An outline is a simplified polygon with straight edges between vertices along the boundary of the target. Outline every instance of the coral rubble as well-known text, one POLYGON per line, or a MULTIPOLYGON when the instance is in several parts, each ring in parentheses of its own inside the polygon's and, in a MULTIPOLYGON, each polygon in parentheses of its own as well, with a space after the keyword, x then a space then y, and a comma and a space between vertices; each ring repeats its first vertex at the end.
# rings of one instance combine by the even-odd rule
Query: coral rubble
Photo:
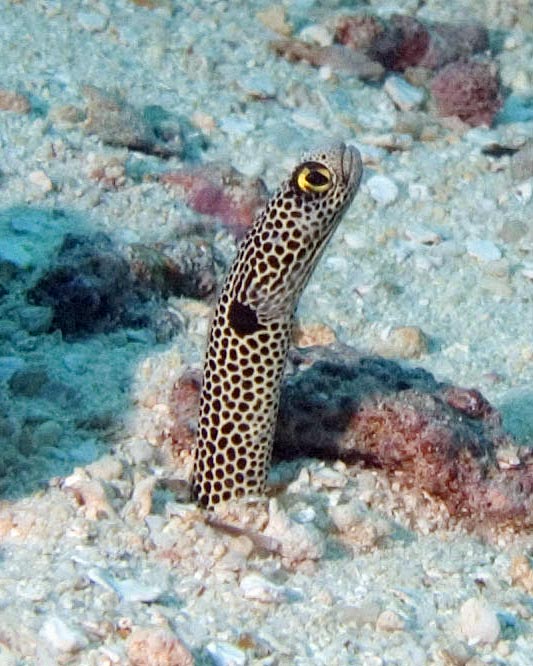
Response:
POLYGON ((483 124, 490 126, 496 114, 502 106, 502 101, 499 89, 499 79, 496 67, 493 63, 470 60, 451 63, 442 68, 433 79, 431 83, 431 91, 436 104, 438 114, 443 117, 456 116, 469 125, 475 126, 483 124))
MULTIPOLYGON (((102 233, 89 236, 66 235, 55 262, 38 280, 28 293, 28 298, 31 303, 52 308, 51 330, 58 329, 69 335, 111 331, 119 326, 141 327, 148 326, 155 327, 158 340, 166 328, 165 339, 179 323, 161 320, 164 310, 157 301, 174 294, 202 298, 211 295, 215 286, 214 263, 211 248, 204 242, 185 238, 171 245, 159 244, 149 245, 133 244, 120 250, 102 233)), ((166 311, 167 318, 172 316, 166 311)))
MULTIPOLYGON (((293 371, 286 378, 283 386, 273 456, 278 460, 311 456, 381 469, 401 485, 422 497, 428 495, 442 502, 451 517, 462 520, 467 527, 480 528, 488 524, 532 527, 533 487, 532 451, 526 450, 519 455, 512 439, 502 428, 499 414, 478 391, 437 382, 431 374, 419 368, 406 368, 391 360, 378 357, 365 357, 346 347, 313 347, 291 353, 293 371)), ((169 434, 178 449, 194 446, 194 428, 192 417, 197 409, 200 381, 198 372, 188 372, 177 382, 171 400, 174 424, 169 434)))
POLYGON ((186 201, 187 205, 200 214, 212 216, 219 219, 237 238, 241 238, 251 224, 256 212, 266 201, 267 190, 262 180, 246 178, 235 169, 225 165, 211 164, 206 166, 186 169, 179 171, 167 173, 161 176, 161 181, 172 188, 176 193, 186 201))

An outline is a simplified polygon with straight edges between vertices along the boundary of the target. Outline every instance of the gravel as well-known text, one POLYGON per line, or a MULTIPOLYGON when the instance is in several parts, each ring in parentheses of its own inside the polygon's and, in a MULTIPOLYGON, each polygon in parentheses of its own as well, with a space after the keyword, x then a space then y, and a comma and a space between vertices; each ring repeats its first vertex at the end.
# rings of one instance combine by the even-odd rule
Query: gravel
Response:
MULTIPOLYGON (((167 304, 183 325, 170 341, 162 342, 147 329, 120 329, 68 339, 50 327, 50 308, 29 304, 25 294, 47 272, 66 235, 104 234, 116 242, 173 244, 200 228, 220 267, 227 266, 237 246, 231 234, 212 220, 195 213, 159 182, 158 175, 200 162, 226 163, 275 187, 305 147, 338 138, 361 147, 365 166, 363 186, 302 297, 298 315, 303 329, 316 324, 340 341, 368 352, 392 340, 395 354, 455 384, 476 387, 502 412, 506 427, 523 444, 533 444, 533 258, 531 158, 533 115, 525 97, 533 79, 533 23, 520 2, 471 2, 467 13, 502 39, 496 59, 507 99, 493 129, 441 125, 423 106, 422 91, 395 73, 384 85, 276 57, 267 44, 281 34, 327 43, 334 15, 352 11, 349 7, 315 0, 291 3, 131 1, 19 3, 1 0, 0 195, 0 664, 4 666, 181 664, 358 666, 479 664, 527 666, 531 660, 532 609, 511 567, 517 557, 529 572, 533 536, 485 527, 479 535, 450 524, 444 508, 434 501, 421 502, 376 471, 306 459, 277 465, 272 471, 276 497, 255 506, 239 507, 213 525, 187 499, 190 452, 174 450, 164 436, 171 419, 167 400, 181 371, 201 366, 211 302, 175 296, 167 304), (149 146, 155 154, 105 144, 87 127, 85 85, 96 91, 90 112, 105 140, 105 100, 115 99, 115 119, 159 120, 149 146)), ((424 20, 453 22, 465 15, 465 2, 430 0, 417 13, 424 20)), ((401 0, 390 7, 370 1, 376 13, 415 12, 414 2, 401 0)))

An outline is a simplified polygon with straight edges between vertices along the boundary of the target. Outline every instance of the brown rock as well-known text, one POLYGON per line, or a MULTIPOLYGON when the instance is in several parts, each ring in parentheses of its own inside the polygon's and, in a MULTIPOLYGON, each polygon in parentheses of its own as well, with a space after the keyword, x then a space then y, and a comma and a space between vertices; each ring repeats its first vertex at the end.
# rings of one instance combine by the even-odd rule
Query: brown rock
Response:
POLYGON ((418 326, 405 326, 403 327, 397 327, 391 330, 386 340, 383 344, 379 345, 376 351, 386 357, 394 357, 406 359, 418 358, 428 352, 428 338, 418 326))
POLYGON ((26 96, 4 89, 0 89, 0 111, 8 111, 21 114, 26 114, 30 112, 31 108, 30 102, 26 96))

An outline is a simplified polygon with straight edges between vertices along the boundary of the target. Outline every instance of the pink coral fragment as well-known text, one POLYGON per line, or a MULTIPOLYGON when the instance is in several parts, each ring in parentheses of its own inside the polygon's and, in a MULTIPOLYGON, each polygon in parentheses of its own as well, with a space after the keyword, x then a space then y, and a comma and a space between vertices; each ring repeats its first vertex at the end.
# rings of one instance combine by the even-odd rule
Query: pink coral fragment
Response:
POLYGON ((452 63, 440 70, 431 82, 431 90, 438 114, 442 117, 456 116, 464 122, 472 126, 485 125, 490 126, 502 105, 502 100, 499 89, 499 76, 493 63, 479 62, 471 60, 452 63))
POLYGON ((249 179, 233 169, 221 168, 212 165, 191 170, 185 170, 164 174, 161 178, 162 182, 174 188, 180 197, 184 199, 187 205, 198 213, 215 217, 238 238, 242 237, 252 222, 258 208, 264 203, 266 196, 266 189, 261 179, 249 179))

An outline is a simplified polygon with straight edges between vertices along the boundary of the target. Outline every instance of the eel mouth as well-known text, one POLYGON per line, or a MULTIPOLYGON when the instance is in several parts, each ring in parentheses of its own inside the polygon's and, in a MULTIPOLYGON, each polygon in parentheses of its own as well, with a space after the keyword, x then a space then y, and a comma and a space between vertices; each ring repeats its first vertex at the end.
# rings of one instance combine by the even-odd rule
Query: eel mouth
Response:
POLYGON ((345 146, 343 152, 341 159, 341 170, 343 179, 346 183, 352 178, 354 170, 354 165, 356 161, 356 149, 351 146, 345 146))

